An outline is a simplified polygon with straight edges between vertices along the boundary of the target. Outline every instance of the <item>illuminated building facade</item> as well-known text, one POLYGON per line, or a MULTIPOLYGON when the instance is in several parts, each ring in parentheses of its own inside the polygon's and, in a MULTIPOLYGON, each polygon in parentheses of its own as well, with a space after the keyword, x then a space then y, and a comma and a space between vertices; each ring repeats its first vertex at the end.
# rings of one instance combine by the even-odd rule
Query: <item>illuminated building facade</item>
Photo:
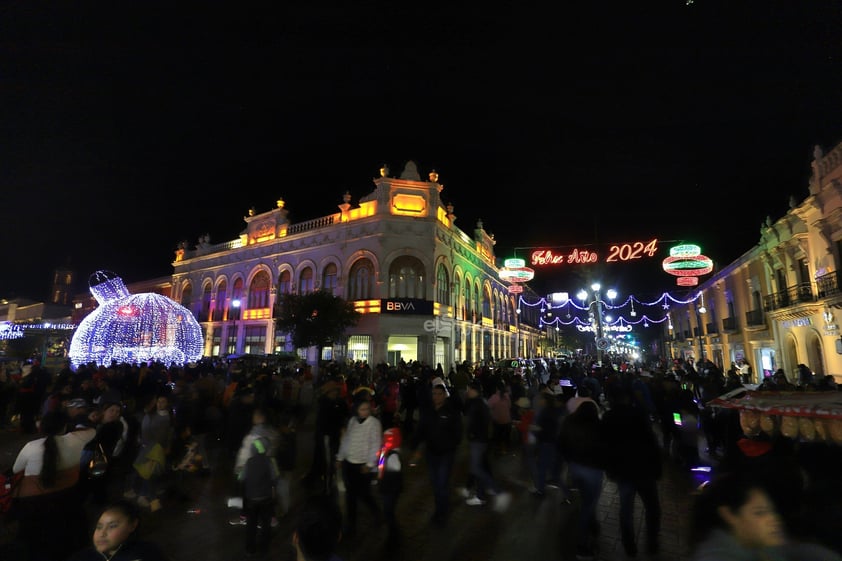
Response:
POLYGON ((286 334, 276 331, 274 323, 275 304, 281 294, 326 290, 352 303, 362 314, 361 321, 347 332, 348 339, 323 352, 322 359, 366 360, 371 364, 415 360, 448 368, 456 362, 489 360, 505 356, 534 356, 542 353, 537 311, 518 316, 515 298, 497 275, 493 239, 478 222, 471 236, 456 227, 453 206, 444 204, 439 196, 443 187, 434 171, 423 181, 414 163, 409 161, 399 177, 391 177, 385 165, 374 182, 374 190, 353 205, 348 192, 334 214, 299 223, 291 224, 282 198, 272 210, 258 214, 253 208, 244 219, 247 226, 238 239, 213 246, 205 235, 193 249, 183 242, 176 252, 172 282, 173 299, 189 309, 203 326, 205 357, 294 351, 286 334))
POLYGON ((699 300, 670 309, 669 327, 665 328, 668 347, 673 358, 707 358, 727 370, 736 361, 744 357, 752 367, 756 382, 782 368, 791 381, 797 381, 797 364, 805 364, 817 375, 833 374, 842 383, 842 340, 839 328, 842 311, 842 185, 842 143, 826 154, 816 146, 806 197, 800 203, 793 197, 784 216, 774 222, 770 217, 761 225, 759 243, 735 261, 715 272, 698 286, 699 300))

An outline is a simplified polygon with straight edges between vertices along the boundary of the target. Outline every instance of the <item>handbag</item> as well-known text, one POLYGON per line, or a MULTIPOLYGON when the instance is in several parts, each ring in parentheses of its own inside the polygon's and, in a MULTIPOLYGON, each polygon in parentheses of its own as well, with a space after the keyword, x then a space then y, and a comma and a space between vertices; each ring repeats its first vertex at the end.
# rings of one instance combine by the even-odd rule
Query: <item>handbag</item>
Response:
POLYGON ((88 463, 88 477, 92 479, 100 478, 104 476, 108 467, 108 460, 101 444, 98 444, 93 453, 88 463))

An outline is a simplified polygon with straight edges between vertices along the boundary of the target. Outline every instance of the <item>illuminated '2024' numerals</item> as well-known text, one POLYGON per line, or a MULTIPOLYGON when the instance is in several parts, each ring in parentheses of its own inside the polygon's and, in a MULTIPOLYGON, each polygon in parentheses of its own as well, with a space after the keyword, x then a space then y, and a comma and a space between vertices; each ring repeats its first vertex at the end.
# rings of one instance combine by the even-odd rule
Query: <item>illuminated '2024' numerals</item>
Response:
POLYGON ((609 250, 609 254, 606 260, 607 262, 626 261, 639 259, 644 256, 653 257, 657 250, 657 238, 646 243, 637 241, 631 244, 612 245, 609 250))

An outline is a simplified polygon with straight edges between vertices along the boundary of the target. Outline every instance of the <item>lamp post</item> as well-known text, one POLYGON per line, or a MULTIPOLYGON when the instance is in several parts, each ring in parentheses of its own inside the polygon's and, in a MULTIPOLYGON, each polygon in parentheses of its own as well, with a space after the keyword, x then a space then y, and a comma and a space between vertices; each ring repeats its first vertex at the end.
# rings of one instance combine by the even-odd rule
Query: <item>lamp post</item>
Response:
POLYGON ((241 354, 241 350, 239 332, 239 325, 241 301, 240 299, 232 299, 231 305, 235 310, 234 326, 235 336, 235 345, 234 354, 238 355, 241 354))
POLYGON ((697 360, 697 364, 705 358, 704 353, 704 342, 703 338, 702 317, 706 312, 706 307, 705 309, 703 294, 700 294, 700 302, 696 309, 696 313, 698 329, 699 347, 699 359, 697 360))
MULTIPOLYGON (((603 319, 603 303, 601 299, 601 283, 595 282, 591 284, 591 293, 589 294, 586 289, 581 289, 577 295, 578 298, 584 302, 592 295, 593 299, 588 306, 589 313, 591 318, 595 333, 595 343, 597 351, 597 360, 601 367, 604 353, 607 348, 607 340, 604 336, 603 319)), ((613 289, 606 290, 606 296, 612 300, 617 297, 617 292, 613 289)))

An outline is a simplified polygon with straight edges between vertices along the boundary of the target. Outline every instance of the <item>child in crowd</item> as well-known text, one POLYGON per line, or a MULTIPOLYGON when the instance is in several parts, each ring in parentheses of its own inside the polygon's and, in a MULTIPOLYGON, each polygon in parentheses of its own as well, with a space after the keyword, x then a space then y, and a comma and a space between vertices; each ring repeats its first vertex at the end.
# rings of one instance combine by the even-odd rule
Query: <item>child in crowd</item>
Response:
POLYGON ((396 505, 403 486, 402 465, 400 455, 402 436, 399 427, 393 427, 384 431, 383 442, 378 462, 378 474, 380 490, 383 501, 383 511, 388 527, 387 547, 391 548, 399 546, 399 530, 396 515, 396 505))

